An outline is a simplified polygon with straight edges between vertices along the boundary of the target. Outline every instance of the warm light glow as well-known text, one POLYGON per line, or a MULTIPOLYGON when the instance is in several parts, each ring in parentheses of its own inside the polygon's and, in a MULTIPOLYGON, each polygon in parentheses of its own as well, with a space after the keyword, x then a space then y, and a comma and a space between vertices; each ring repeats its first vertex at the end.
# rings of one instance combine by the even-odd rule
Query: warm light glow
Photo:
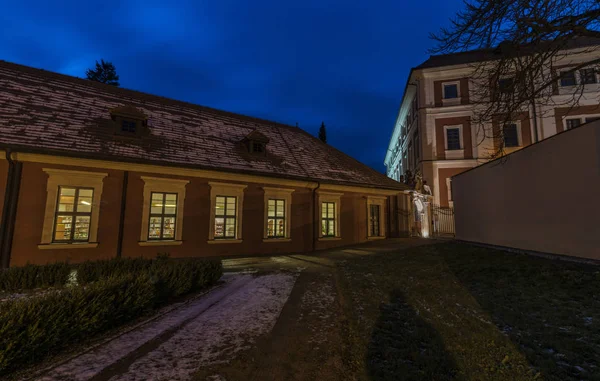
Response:
POLYGON ((88 205, 92 205, 87 201, 81 201, 81 204, 88 205))
MULTIPOLYGON (((164 206, 169 207, 176 207, 176 205, 167 204, 164 206)), ((161 207, 164 205, 160 204, 154 204, 155 207, 161 207)))

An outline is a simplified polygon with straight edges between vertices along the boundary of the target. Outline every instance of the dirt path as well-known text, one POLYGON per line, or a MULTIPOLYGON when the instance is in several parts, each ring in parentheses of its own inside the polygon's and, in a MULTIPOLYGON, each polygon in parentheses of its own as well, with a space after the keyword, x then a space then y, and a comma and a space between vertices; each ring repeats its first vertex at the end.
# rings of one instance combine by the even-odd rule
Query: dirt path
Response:
POLYGON ((345 380, 342 351, 343 345, 341 331, 340 311, 333 274, 329 271, 318 272, 305 270, 300 276, 272 332, 261 340, 250 350, 242 354, 230 363, 204 368, 194 376, 194 380, 345 380))
POLYGON ((257 339, 271 330, 293 287, 298 274, 288 273, 279 273, 256 276, 248 274, 240 275, 226 275, 227 284, 203 297, 148 324, 115 339, 54 369, 38 380, 48 381, 63 380, 112 380, 186 380, 201 367, 232 357, 238 352, 250 348, 257 339))

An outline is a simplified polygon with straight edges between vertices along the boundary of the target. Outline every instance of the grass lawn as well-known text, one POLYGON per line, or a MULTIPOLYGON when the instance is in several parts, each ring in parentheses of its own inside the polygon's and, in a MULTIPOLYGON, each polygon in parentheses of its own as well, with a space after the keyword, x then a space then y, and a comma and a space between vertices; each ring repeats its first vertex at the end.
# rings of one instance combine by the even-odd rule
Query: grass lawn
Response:
POLYGON ((349 320, 349 352, 346 357, 360 379, 391 380, 403 379, 426 380, 464 379, 471 380, 525 380, 534 379, 557 380, 600 380, 600 267, 546 259, 453 243, 443 243, 373 256, 358 256, 338 262, 340 273, 339 279, 349 320))

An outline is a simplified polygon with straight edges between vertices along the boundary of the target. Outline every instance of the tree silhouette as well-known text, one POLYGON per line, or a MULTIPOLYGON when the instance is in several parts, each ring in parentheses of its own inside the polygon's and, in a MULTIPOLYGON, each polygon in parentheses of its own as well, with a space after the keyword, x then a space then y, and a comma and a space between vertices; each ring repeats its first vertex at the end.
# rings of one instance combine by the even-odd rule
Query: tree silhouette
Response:
POLYGON ((96 61, 96 65, 94 70, 88 69, 86 72, 87 79, 98 82, 111 85, 118 87, 120 85, 118 81, 119 77, 116 72, 114 65, 110 62, 105 61, 101 58, 101 62, 96 61))
POLYGON ((322 123, 319 130, 318 137, 322 142, 327 143, 327 137, 326 128, 324 122, 322 122, 322 123))
POLYGON ((583 83, 570 87, 571 91, 566 96, 554 97, 555 88, 562 77, 572 75, 583 69, 596 70, 600 69, 600 1, 593 0, 465 0, 465 8, 452 19, 449 27, 443 28, 431 37, 437 42, 437 47, 430 51, 435 54, 444 54, 476 50, 482 60, 470 65, 472 72, 468 77, 473 86, 469 101, 476 106, 471 122, 478 130, 478 136, 493 138, 499 145, 499 149, 491 157, 503 156, 503 136, 502 127, 495 130, 486 127, 497 121, 499 126, 516 119, 520 113, 531 110, 534 129, 534 141, 537 141, 537 119, 546 115, 537 115, 537 105, 576 107, 583 93, 583 83), (574 57, 573 48, 578 48, 580 60, 565 67, 574 57))

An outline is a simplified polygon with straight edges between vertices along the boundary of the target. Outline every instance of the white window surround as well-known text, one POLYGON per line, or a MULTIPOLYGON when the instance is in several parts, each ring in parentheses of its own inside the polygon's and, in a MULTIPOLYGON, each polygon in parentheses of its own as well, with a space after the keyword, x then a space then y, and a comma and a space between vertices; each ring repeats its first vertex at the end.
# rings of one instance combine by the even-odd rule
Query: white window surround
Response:
POLYGON ((141 228, 140 239, 138 243, 141 246, 160 246, 181 245, 182 241, 184 206, 186 186, 190 181, 186 180, 141 176, 141 178, 144 182, 143 199, 143 206, 141 228), (175 227, 175 240, 148 240, 149 230, 149 223, 151 196, 151 192, 172 193, 177 193, 177 207, 175 227))
POLYGON ((341 206, 341 196, 343 196, 343 193, 326 192, 321 191, 317 191, 318 197, 318 236, 318 240, 321 241, 340 240, 341 238, 340 218, 341 214, 340 212, 341 206), (335 237, 323 237, 322 230, 322 202, 331 202, 335 203, 335 237))
POLYGON ((292 194, 295 189, 290 189, 270 187, 263 187, 264 193, 264 227, 263 242, 291 242, 291 212, 292 194), (277 199, 285 201, 285 209, 284 213, 285 223, 285 236, 281 238, 268 238, 268 199, 277 199))
POLYGON ((463 124, 460 125, 452 125, 444 126, 444 135, 445 159, 464 159, 464 147, 463 128, 463 124), (459 150, 448 150, 448 143, 447 130, 451 129, 455 129, 458 128, 459 130, 460 145, 461 149, 459 150))
POLYGON ((378 196, 367 196, 367 240, 386 239, 386 225, 384 216, 386 216, 384 212, 387 198, 378 196), (370 223, 369 224, 370 214, 370 205, 379 205, 379 236, 371 236, 370 223))
POLYGON ((443 82, 442 85, 442 101, 443 105, 457 105, 461 103, 461 94, 460 81, 450 81, 448 82, 443 82), (445 86, 447 86, 448 85, 456 85, 457 87, 457 98, 445 98, 445 86))
POLYGON ((47 189, 47 198, 41 239, 41 243, 37 247, 41 249, 95 248, 98 246, 97 235, 100 207, 103 185, 103 179, 109 174, 108 173, 76 171, 48 168, 41 169, 48 174, 47 189), (91 215, 89 231, 89 238, 87 242, 77 243, 53 243, 53 236, 55 214, 58 197, 58 191, 60 186, 84 187, 93 188, 93 194, 91 215))
POLYGON ((243 203, 244 191, 247 187, 247 185, 225 183, 213 182, 208 182, 211 189, 210 194, 210 218, 208 242, 210 244, 241 243, 242 239, 243 203), (221 238, 215 239, 214 234, 216 196, 223 196, 236 197, 236 237, 233 239, 223 239, 221 238))

